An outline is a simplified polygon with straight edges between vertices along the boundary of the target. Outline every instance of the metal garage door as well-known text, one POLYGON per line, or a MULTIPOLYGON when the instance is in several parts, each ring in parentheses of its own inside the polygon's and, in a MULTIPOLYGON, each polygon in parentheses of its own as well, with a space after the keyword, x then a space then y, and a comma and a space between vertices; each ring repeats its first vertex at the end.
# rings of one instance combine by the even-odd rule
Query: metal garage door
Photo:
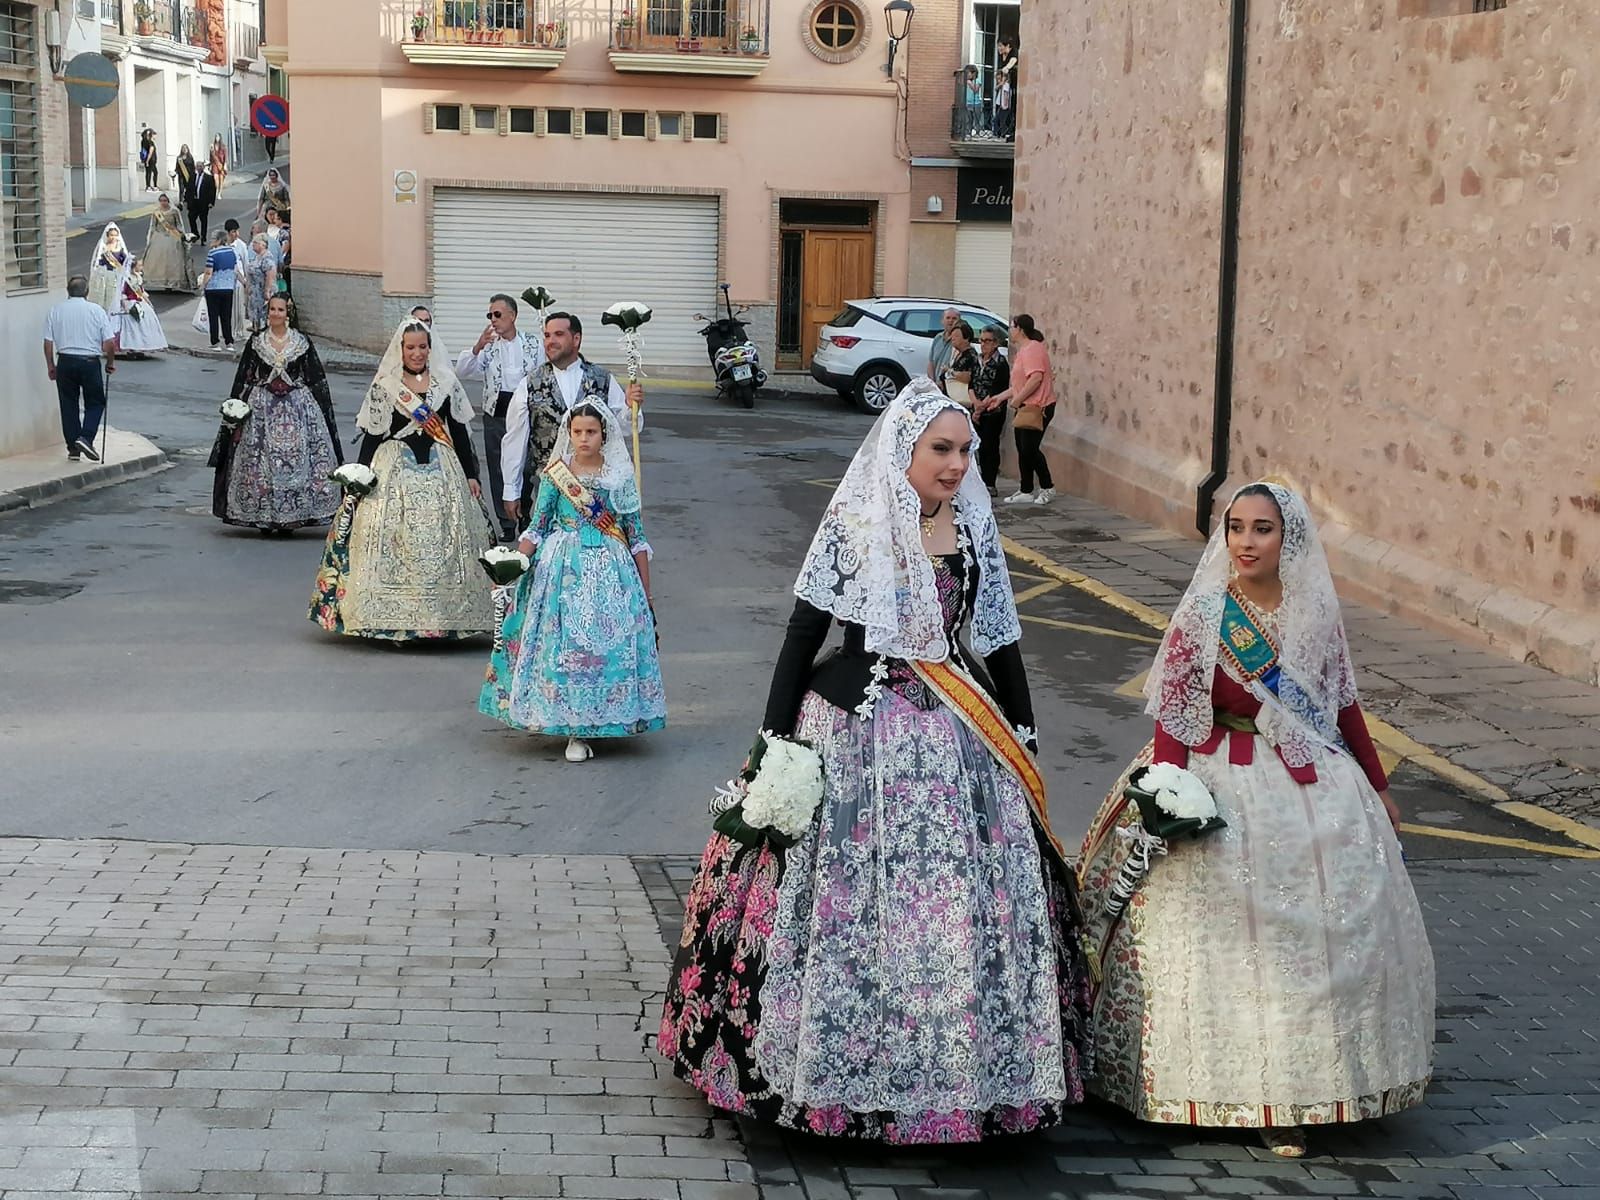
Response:
POLYGON ((958 225, 956 239, 954 297, 965 302, 981 305, 1003 315, 1009 315, 1012 237, 1011 225, 1002 223, 968 221, 958 225))
MULTIPOLYGON (((710 311, 717 296, 718 203, 715 197, 540 193, 484 189, 441 189, 435 193, 433 249, 435 317, 446 347, 469 348, 483 330, 486 298, 498 291, 518 297, 526 286, 543 286, 555 299, 555 308, 575 312, 585 326, 585 353, 595 360, 616 364, 622 360, 617 330, 600 326, 601 313, 613 303, 637 299, 651 306, 655 314, 640 336, 647 366, 706 366, 706 350, 691 314, 710 311)), ((518 328, 532 329, 525 317, 518 328)))

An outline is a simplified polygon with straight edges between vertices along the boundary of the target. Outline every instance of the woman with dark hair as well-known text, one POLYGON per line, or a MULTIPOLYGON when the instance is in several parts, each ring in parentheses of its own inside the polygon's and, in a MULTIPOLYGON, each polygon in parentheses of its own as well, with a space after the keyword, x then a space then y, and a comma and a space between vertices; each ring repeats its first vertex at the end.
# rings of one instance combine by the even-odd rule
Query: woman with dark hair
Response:
POLYGON ((179 209, 190 215, 191 233, 199 238, 199 231, 193 228, 192 217, 192 210, 199 179, 199 169, 188 144, 183 144, 176 156, 172 173, 178 197, 177 202, 179 209))
POLYGON ((263 532, 285 532, 301 526, 328 524, 340 505, 340 488, 328 476, 343 461, 328 380, 311 339, 294 328, 294 308, 287 296, 274 296, 265 306, 265 328, 248 338, 229 395, 249 408, 242 418, 225 415, 208 463, 214 468, 213 514, 227 524, 255 527, 263 532))
POLYGON ((1102 978, 1097 995, 1093 1091, 1145 1120, 1182 1125, 1259 1128, 1269 1149, 1287 1158, 1306 1152, 1305 1126, 1378 1118, 1420 1103, 1431 1072, 1435 990, 1434 959, 1396 835, 1399 815, 1367 729, 1328 563, 1303 499, 1287 488, 1258 482, 1235 494, 1175 612, 1145 687, 1155 735, 1113 788, 1084 841, 1078 869, 1102 978), (1171 840, 1129 896, 1124 868, 1141 843, 1141 811, 1124 794, 1135 773, 1153 763, 1186 769, 1209 794, 1226 826, 1199 840, 1171 840))
POLYGON ((1031 314, 1022 313, 1013 317, 1010 328, 1010 387, 991 399, 991 405, 1008 405, 1013 413, 1013 426, 1019 464, 1019 490, 1001 502, 1008 505, 1027 503, 1048 504, 1055 496, 1050 468, 1042 449, 1044 435, 1054 417, 1056 400, 1053 384, 1053 373, 1043 333, 1038 330, 1031 314), (1040 491, 1034 494, 1034 478, 1037 473, 1040 491))
POLYGON ((476 559, 495 541, 482 506, 477 461, 467 426, 473 413, 463 387, 435 347, 429 327, 409 316, 397 329, 355 422, 364 435, 358 461, 371 472, 364 481, 351 481, 330 530, 308 617, 332 633, 398 642, 467 638, 489 634, 493 626, 490 585, 476 559))

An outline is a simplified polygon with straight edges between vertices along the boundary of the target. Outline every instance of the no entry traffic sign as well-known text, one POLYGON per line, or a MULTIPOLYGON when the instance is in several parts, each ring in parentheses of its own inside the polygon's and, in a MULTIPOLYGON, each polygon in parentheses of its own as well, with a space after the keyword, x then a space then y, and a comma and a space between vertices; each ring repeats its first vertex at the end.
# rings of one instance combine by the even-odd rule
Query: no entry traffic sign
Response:
POLYGON ((280 137, 288 132, 290 123, 288 102, 284 98, 270 94, 259 97, 251 107, 251 126, 260 136, 273 138, 280 137))

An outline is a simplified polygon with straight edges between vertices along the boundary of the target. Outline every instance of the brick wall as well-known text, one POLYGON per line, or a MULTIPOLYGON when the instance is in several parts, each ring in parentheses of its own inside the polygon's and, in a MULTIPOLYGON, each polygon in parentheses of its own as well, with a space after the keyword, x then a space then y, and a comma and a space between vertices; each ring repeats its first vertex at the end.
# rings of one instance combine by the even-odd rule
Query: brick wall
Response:
MULTIPOLYGON (((1477 632, 1512 651, 1593 681, 1600 656, 1600 354, 1593 349, 1600 242, 1587 228, 1600 197, 1600 167, 1589 150, 1600 49, 1600 13, 1582 0, 1514 0, 1499 13, 1429 16, 1414 0, 1288 0, 1251 9, 1231 485, 1275 473, 1304 489, 1324 523, 1342 579, 1391 605, 1477 632)), ((1063 63, 1065 70, 1028 72, 1018 140, 1016 298, 1051 334, 1064 408, 1049 439, 1070 485, 1178 529, 1193 528, 1193 488, 1209 456, 1227 55, 1227 1, 1025 0, 1022 35, 1028 64, 1063 63)))

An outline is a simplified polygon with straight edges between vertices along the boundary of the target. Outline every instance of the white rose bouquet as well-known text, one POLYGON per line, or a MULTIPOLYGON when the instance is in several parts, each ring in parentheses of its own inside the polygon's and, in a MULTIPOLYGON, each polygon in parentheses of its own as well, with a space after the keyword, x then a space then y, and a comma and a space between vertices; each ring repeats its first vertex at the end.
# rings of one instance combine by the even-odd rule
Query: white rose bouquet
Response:
POLYGON ((247 402, 239 398, 227 398, 220 407, 220 415, 223 421, 231 428, 236 428, 242 425, 251 415, 253 410, 247 402))
POLYGON ((1149 872, 1153 858, 1167 854, 1172 838, 1197 839, 1227 827, 1220 815, 1214 798, 1201 780, 1188 770, 1169 763, 1155 763, 1133 772, 1123 794, 1138 806, 1141 820, 1135 825, 1119 827, 1118 837, 1128 844, 1128 853, 1111 884, 1104 907, 1107 914, 1114 918, 1125 910, 1142 878, 1149 872))
POLYGON ((328 478, 341 486, 348 495, 360 497, 370 494, 376 486, 377 478, 374 471, 369 467, 359 463, 349 463, 341 466, 332 471, 328 478))
POLYGON ((808 830, 825 793, 821 756, 807 743, 765 732, 759 735, 742 773, 720 790, 711 805, 717 831, 750 846, 766 838, 781 849, 794 845, 808 830))
POLYGON ((530 568, 530 560, 527 555, 516 549, 496 546, 489 549, 479 556, 478 561, 484 568, 495 586, 505 586, 513 583, 530 568))

